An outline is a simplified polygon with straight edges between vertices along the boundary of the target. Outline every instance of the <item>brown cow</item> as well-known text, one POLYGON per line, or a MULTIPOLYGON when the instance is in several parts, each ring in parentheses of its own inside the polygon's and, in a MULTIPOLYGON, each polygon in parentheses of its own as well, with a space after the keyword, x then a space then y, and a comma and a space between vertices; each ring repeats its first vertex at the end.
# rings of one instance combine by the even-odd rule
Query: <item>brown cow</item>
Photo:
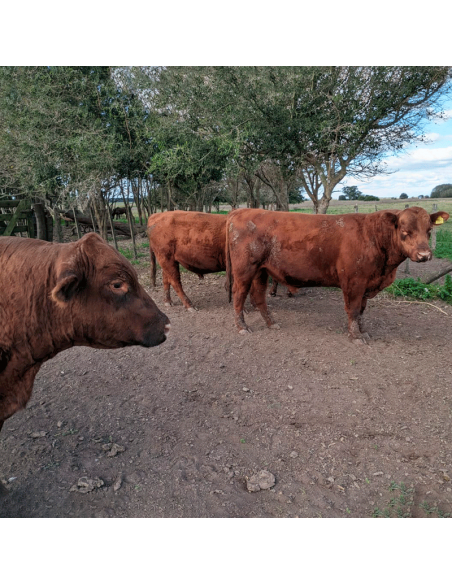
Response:
POLYGON ((39 240, 0 236, 0 430, 4 421, 20 409, 24 408, 30 397, 35 376, 43 363, 65 349, 78 345, 109 349, 135 345, 150 347, 163 343, 170 328, 169 320, 158 308, 139 283, 134 269, 127 260, 96 234, 90 233, 75 243, 53 244, 39 240))
MULTIPOLYGON (((173 305, 170 295, 170 285, 175 290, 185 308, 190 311, 195 310, 191 301, 185 293, 182 287, 179 268, 180 263, 186 270, 196 273, 202 279, 204 274, 222 271, 226 269, 225 253, 226 237, 226 223, 227 215, 217 215, 208 213, 185 211, 170 211, 151 215, 148 220, 148 234, 150 247, 151 281, 154 288, 156 284, 156 258, 162 269, 165 307, 173 305)), ((250 301, 254 307, 254 284, 250 292, 250 301)), ((295 288, 290 289, 295 293, 295 288)))
POLYGON ((421 207, 412 207, 401 211, 383 211, 367 214, 323 215, 306 215, 250 209, 237 210, 230 214, 227 221, 227 274, 230 298, 233 292, 236 325, 241 333, 249 331, 243 317, 243 306, 253 279, 255 290, 255 303, 269 327, 278 327, 271 318, 267 307, 265 295, 269 273, 278 282, 296 287, 315 286, 338 287, 342 289, 348 320, 349 337, 354 341, 363 342, 362 316, 368 300, 394 281, 397 268, 407 257, 416 262, 424 262, 432 258, 428 242, 433 225, 442 223, 449 218, 449 214, 441 211, 430 215, 421 207))
POLYGON ((208 213, 184 211, 170 211, 149 216, 147 229, 150 246, 151 272, 151 285, 156 286, 156 258, 162 269, 165 307, 173 304, 170 295, 170 285, 174 288, 184 307, 190 311, 194 311, 192 302, 186 295, 182 287, 179 268, 179 263, 186 269, 197 274, 202 278, 204 274, 225 271, 225 237, 226 215, 217 215, 208 213))

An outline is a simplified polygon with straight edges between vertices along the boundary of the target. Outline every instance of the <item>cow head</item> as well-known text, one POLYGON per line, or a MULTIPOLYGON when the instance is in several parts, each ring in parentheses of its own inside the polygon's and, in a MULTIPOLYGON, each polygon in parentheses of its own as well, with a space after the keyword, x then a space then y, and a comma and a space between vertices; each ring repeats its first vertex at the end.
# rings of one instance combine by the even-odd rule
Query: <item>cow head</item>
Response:
POLYGON ((399 248, 405 256, 415 262, 424 262, 432 259, 432 253, 429 246, 429 239, 434 226, 441 224, 448 220, 449 214, 445 212, 441 211, 429 215, 423 208, 417 207, 411 207, 402 211, 394 212, 386 211, 386 218, 392 225, 395 232, 399 248))
POLYGON ((92 233, 85 236, 74 244, 67 244, 56 266, 56 281, 51 293, 51 298, 57 306, 59 316, 71 324, 73 341, 77 345, 87 345, 98 348, 116 348, 130 345, 155 346, 165 341, 170 328, 169 320, 160 310, 138 282, 137 274, 131 264, 121 255, 96 234, 92 233))

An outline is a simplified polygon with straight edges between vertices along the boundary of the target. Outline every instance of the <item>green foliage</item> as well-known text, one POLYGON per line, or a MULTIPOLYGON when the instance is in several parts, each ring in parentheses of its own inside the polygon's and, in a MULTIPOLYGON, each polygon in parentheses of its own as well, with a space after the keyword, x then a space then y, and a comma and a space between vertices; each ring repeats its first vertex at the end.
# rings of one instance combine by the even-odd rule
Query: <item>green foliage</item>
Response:
POLYGON ((345 200, 358 200, 361 195, 362 197, 362 194, 356 186, 346 186, 342 188, 342 190, 344 194, 345 200))
POLYGON ((431 193, 431 197, 436 198, 436 197, 441 198, 451 198, 452 196, 452 184, 441 184, 433 188, 431 193))
POLYGON ((408 199, 408 195, 406 193, 402 193, 399 198, 402 199, 408 199))
POLYGON ((339 196, 339 200, 348 200, 353 201, 351 200, 368 201, 377 201, 381 200, 377 197, 372 195, 364 195, 355 185, 350 187, 343 187, 342 192, 343 190, 344 194, 339 196))
POLYGON ((418 506, 429 516, 435 515, 439 518, 449 518, 451 517, 451 513, 446 513, 441 510, 437 505, 431 505, 425 501, 418 506))
POLYGON ((424 284, 418 279, 408 278, 396 281, 384 290, 395 297, 409 297, 424 300, 439 299, 452 304, 452 277, 448 274, 446 275, 444 285, 434 284, 424 284))

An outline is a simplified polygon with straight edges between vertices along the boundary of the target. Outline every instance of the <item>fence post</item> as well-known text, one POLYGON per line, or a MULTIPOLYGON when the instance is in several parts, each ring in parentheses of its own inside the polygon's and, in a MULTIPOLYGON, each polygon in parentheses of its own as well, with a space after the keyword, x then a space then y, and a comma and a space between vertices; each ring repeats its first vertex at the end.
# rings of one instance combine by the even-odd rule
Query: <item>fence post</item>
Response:
POLYGON ((358 213, 358 206, 356 203, 354 207, 354 212, 357 213, 358 213))

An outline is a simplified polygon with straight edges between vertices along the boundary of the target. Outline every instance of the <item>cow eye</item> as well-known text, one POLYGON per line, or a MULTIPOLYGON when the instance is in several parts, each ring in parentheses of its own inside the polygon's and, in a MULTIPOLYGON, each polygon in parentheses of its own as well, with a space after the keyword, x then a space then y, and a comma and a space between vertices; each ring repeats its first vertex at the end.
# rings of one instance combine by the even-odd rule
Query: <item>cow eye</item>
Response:
POLYGON ((115 293, 125 294, 129 291, 127 283, 121 280, 117 280, 117 281, 110 282, 109 286, 111 290, 115 293))

